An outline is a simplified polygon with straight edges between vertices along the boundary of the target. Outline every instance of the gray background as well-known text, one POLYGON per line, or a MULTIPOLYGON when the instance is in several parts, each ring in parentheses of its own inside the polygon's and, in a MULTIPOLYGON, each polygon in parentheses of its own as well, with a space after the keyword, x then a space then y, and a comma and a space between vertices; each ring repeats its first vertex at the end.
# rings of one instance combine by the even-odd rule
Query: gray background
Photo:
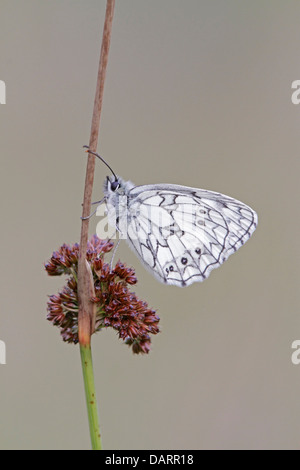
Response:
MULTIPOLYGON (((123 261, 136 267, 139 281, 135 291, 160 313, 162 332, 154 338, 152 351, 148 357, 135 357, 110 330, 93 337, 93 355, 103 442, 106 449, 258 449, 299 448, 299 368, 291 363, 291 342, 299 338, 299 149, 300 107, 291 103, 291 82, 300 78, 299 47, 299 1, 169 0, 117 0, 98 149, 118 174, 139 184, 168 182, 219 191, 241 200, 257 210, 260 224, 252 239, 204 282, 184 289, 161 285, 143 268, 124 242, 117 252, 123 261)), ((0 365, 0 448, 5 449, 74 449, 90 447, 78 346, 62 344, 58 330, 45 320, 47 295, 54 293, 63 285, 63 278, 48 278, 42 264, 60 244, 78 242, 86 159, 81 147, 88 142, 105 6, 105 0, 22 1, 1 0, 0 35, 0 79, 7 83, 7 105, 0 105, 1 185, 1 294, 0 339, 6 341, 7 365, 0 365)), ((93 200, 102 198, 102 182, 108 171, 97 161, 93 200)), ((94 233, 98 219, 93 217, 89 232, 94 233)))

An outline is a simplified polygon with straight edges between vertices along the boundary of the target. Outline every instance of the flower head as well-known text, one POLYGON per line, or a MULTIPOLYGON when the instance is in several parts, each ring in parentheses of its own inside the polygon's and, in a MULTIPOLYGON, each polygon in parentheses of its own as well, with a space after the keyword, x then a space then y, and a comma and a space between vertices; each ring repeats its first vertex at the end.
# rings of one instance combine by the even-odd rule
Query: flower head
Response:
MULTIPOLYGON (((99 331, 103 328, 111 327, 117 331, 119 336, 127 345, 131 346, 134 353, 148 353, 150 349, 151 339, 150 335, 159 333, 159 318, 154 310, 149 309, 147 303, 139 299, 134 292, 130 291, 129 287, 137 283, 134 269, 128 267, 119 261, 112 270, 104 260, 105 254, 111 251, 114 243, 101 240, 95 234, 88 243, 86 257, 90 265, 94 283, 95 296, 91 300, 96 306, 95 331, 99 331)), ((77 272, 79 252, 79 244, 71 246, 64 244, 56 251, 45 265, 46 272, 52 276, 64 274, 69 275, 67 283, 59 294, 49 296, 47 319, 60 328, 63 340, 70 343, 78 343, 78 307, 77 284, 77 272)))

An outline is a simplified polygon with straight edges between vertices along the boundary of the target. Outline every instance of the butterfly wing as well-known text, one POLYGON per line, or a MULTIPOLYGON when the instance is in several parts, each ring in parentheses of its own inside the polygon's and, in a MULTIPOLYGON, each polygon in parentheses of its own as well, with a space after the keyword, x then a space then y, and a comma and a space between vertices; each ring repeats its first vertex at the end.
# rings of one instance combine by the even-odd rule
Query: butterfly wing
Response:
POLYGON ((127 233, 127 240, 138 256, 148 269, 162 282, 179 286, 186 286, 198 281, 202 281, 207 278, 212 269, 219 267, 226 259, 246 242, 254 231, 257 225, 257 215, 250 207, 230 197, 215 192, 176 185, 158 185, 136 186, 128 192, 127 233))

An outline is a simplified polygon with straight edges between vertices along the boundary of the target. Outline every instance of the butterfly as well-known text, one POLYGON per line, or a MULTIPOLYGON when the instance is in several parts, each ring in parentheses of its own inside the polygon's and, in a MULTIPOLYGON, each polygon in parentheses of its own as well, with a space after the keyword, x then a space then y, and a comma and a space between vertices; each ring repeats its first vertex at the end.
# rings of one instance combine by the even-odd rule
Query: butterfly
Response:
POLYGON ((184 186, 171 184, 159 184, 136 186, 132 183, 117 176, 105 161, 98 154, 88 151, 101 159, 112 171, 114 177, 107 177, 104 186, 104 201, 106 202, 108 221, 119 233, 121 238, 126 238, 128 243, 140 260, 158 280, 169 285, 173 285, 183 287, 206 279, 212 270, 220 266, 229 256, 240 248, 250 237, 256 228, 258 219, 255 211, 243 203, 235 199, 216 192, 184 186))

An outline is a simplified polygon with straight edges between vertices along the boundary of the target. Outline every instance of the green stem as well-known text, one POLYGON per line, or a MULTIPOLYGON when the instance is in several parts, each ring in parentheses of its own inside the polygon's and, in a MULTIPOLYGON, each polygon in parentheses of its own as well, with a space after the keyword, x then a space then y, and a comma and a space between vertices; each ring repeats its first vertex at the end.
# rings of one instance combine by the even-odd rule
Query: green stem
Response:
POLYGON ((94 450, 102 450, 102 447, 100 431, 98 414, 93 370, 91 348, 90 344, 86 345, 80 345, 80 350, 82 366, 87 408, 92 448, 94 450))

